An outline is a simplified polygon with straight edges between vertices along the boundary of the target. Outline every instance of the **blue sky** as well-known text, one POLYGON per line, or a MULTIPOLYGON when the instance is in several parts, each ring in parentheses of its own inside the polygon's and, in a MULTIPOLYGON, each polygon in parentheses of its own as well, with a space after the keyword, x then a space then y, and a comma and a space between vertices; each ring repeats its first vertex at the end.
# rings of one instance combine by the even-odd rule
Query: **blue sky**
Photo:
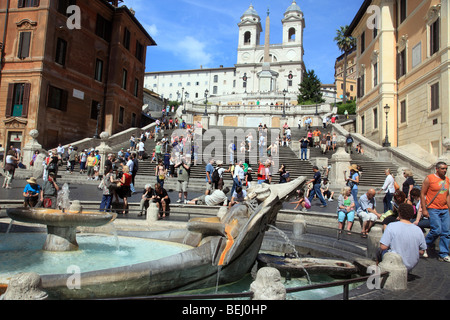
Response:
MULTIPOLYGON (((262 24, 264 29, 267 9, 271 10, 271 44, 277 44, 282 42, 282 28, 281 21, 286 10, 291 4, 293 0, 140 0, 125 0, 123 4, 136 11, 136 16, 158 45, 147 49, 146 72, 178 70, 219 67, 233 67, 237 60, 238 30, 238 24, 242 15, 248 8, 252 4, 263 20, 262 24)), ((337 29, 342 25, 350 24, 362 4, 363 0, 334 1, 330 0, 296 0, 304 14, 306 26, 304 31, 305 65, 308 70, 313 69, 323 83, 334 83, 334 67, 335 59, 341 54, 334 41, 337 29)), ((264 43, 264 30, 260 37, 264 43)))

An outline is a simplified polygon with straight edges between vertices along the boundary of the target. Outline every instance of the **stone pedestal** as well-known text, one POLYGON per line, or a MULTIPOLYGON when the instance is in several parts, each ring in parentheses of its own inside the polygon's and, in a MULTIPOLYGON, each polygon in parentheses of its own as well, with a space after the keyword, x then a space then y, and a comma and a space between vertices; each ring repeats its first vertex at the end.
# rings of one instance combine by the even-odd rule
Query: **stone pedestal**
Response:
POLYGON ((210 117, 208 116, 203 115, 202 118, 201 125, 202 123, 202 128, 205 130, 209 130, 210 122, 210 117))
POLYGON ((332 157, 330 161, 332 167, 331 171, 331 175, 329 176, 330 182, 333 186, 338 188, 342 188, 346 186, 346 177, 345 173, 346 171, 348 176, 349 172, 349 169, 351 161, 351 156, 346 152, 345 147, 346 146, 345 137, 339 136, 337 140, 337 146, 338 148, 336 152, 332 157))
POLYGON ((158 221, 159 213, 159 209, 156 203, 152 202, 150 202, 147 211, 146 220, 149 225, 153 224, 158 221))
MULTIPOLYGON (((39 133, 37 130, 31 130, 29 134, 32 139, 29 143, 24 146, 21 151, 22 151, 23 162, 27 167, 28 168, 33 156, 35 152, 36 151, 40 151, 38 152, 43 153, 46 151, 42 149, 42 145, 39 144, 37 140, 39 133)), ((42 165, 42 163, 39 164, 42 165)))
POLYGON ((103 176, 105 171, 104 170, 105 162, 108 156, 112 151, 112 149, 108 144, 108 143, 110 136, 108 132, 102 132, 100 135, 101 141, 100 146, 96 147, 96 150, 98 150, 101 157, 100 165, 99 170, 99 176, 103 176))
POLYGON ((305 218, 302 216, 298 215, 293 222, 293 233, 294 239, 300 239, 302 235, 304 235, 306 232, 307 224, 305 218))

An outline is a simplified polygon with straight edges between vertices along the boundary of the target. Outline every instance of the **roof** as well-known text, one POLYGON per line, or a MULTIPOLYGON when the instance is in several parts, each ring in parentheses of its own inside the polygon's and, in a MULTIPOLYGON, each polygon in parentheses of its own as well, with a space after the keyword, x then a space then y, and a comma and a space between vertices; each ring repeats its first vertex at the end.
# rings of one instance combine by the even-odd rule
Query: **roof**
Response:
POLYGON ((247 16, 255 16, 259 17, 258 13, 257 12, 254 8, 252 4, 251 4, 249 8, 245 11, 242 17, 247 16))
POLYGON ((353 32, 356 28, 358 24, 359 24, 361 20, 367 12, 368 9, 372 2, 372 0, 364 0, 364 1, 361 7, 350 25, 345 35, 346 36, 351 36, 353 32))
POLYGON ((295 0, 293 0, 292 4, 290 5, 286 11, 286 13, 291 12, 301 12, 301 10, 299 6, 297 4, 295 0))

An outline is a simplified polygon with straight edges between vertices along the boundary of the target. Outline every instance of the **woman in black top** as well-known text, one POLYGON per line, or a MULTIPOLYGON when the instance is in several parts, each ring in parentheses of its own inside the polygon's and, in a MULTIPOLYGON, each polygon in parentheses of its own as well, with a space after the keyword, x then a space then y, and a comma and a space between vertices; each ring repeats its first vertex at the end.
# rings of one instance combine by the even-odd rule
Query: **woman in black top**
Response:
POLYGON ((406 179, 402 186, 402 190, 405 194, 407 199, 411 200, 410 193, 410 192, 414 187, 415 183, 416 184, 414 179, 413 178, 413 174, 411 170, 405 170, 404 172, 404 176, 406 179))

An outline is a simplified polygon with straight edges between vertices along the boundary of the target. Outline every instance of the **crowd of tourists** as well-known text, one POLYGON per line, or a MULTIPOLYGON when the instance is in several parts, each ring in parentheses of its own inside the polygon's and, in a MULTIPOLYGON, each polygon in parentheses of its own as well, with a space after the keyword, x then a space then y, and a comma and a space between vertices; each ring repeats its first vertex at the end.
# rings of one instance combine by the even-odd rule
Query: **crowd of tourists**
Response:
MULTIPOLYGON (((285 165, 275 168, 271 156, 276 156, 280 147, 288 146, 292 139, 290 128, 286 125, 275 143, 267 146, 267 128, 264 124, 257 127, 260 138, 255 144, 250 133, 238 148, 233 142, 227 147, 230 155, 228 163, 211 158, 205 166, 205 193, 201 196, 188 201, 188 189, 191 167, 199 164, 199 147, 203 129, 200 123, 189 125, 184 122, 165 118, 157 121, 155 129, 142 132, 139 137, 131 136, 127 150, 122 149, 116 154, 109 154, 104 162, 104 174, 100 175, 101 157, 96 149, 79 151, 69 146, 67 151, 60 145, 46 156, 42 164, 44 184, 40 186, 35 178, 29 178, 23 192, 24 206, 55 208, 59 187, 56 178, 65 158, 68 172, 72 175, 76 163, 80 164, 80 174, 86 174, 87 179, 98 180, 102 195, 100 210, 107 211, 120 208, 120 213, 127 214, 129 210, 128 200, 135 192, 135 179, 140 162, 146 159, 155 164, 156 184, 146 184, 140 199, 139 216, 144 216, 150 203, 155 203, 160 210, 160 220, 169 216, 171 199, 164 186, 167 179, 176 179, 177 203, 211 206, 233 206, 243 202, 247 195, 247 190, 257 184, 287 183, 291 179, 285 165), (239 161, 235 155, 240 152, 245 154, 258 146, 260 158, 257 167, 252 168, 247 161, 239 161), (154 150, 145 150, 147 140, 155 140, 154 150), (166 135, 165 131, 179 127, 178 134, 166 135), (232 183, 229 188, 225 180, 232 183)), ((395 251, 404 257, 405 264, 411 270, 417 263, 419 255, 427 257, 429 249, 440 239, 438 256, 441 261, 450 262, 449 251, 450 233, 449 202, 450 181, 447 177, 447 164, 441 162, 436 165, 436 173, 428 176, 419 187, 411 170, 404 170, 404 184, 399 185, 390 169, 385 170, 386 177, 383 186, 373 187, 363 194, 359 194, 359 187, 363 171, 360 166, 352 165, 345 179, 346 185, 336 198, 334 191, 330 189, 329 174, 330 167, 324 168, 313 167, 312 177, 306 184, 306 188, 298 191, 294 210, 300 209, 304 213, 311 209, 315 199, 320 200, 320 208, 326 208, 336 199, 336 212, 339 232, 352 234, 353 225, 358 218, 361 222, 361 236, 367 238, 375 223, 381 223, 383 230, 379 258, 387 251, 395 251), (383 194, 383 211, 379 213, 376 199, 378 194, 383 194)), ((6 154, 4 169, 5 175, 3 188, 10 188, 20 156, 17 150, 9 150, 6 154)), ((301 157, 305 161, 303 149, 320 145, 320 132, 300 139, 301 157)), ((326 151, 336 149, 336 134, 327 133, 323 138, 326 151)), ((353 138, 349 135, 346 142, 352 152, 353 138)), ((30 166, 36 165, 38 151, 31 161, 30 166)))

